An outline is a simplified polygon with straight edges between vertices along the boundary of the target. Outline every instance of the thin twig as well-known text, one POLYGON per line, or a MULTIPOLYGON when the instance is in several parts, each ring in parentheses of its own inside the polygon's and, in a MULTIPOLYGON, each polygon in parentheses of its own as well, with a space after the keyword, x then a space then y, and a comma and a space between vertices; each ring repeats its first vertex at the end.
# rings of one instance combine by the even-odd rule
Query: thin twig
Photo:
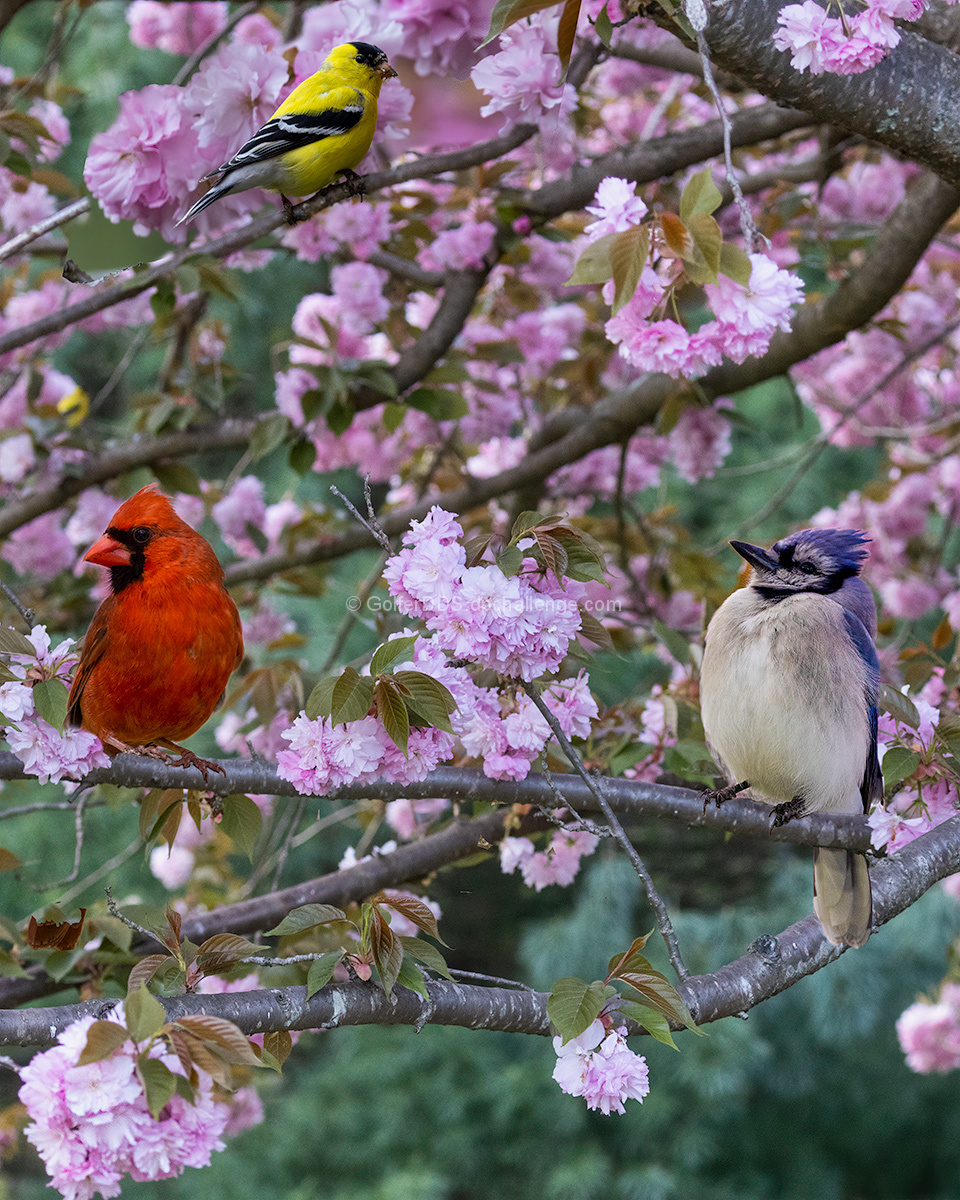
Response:
POLYGON ((498 986, 504 986, 533 993, 537 990, 519 981, 470 971, 448 968, 450 974, 458 979, 468 979, 482 982, 498 986))
POLYGON ((71 889, 63 894, 59 899, 60 906, 64 907, 74 899, 102 878, 108 875, 143 847, 143 840, 139 836, 125 848, 106 862, 99 868, 87 876, 71 889))
POLYGON ((84 826, 83 821, 90 794, 87 790, 80 793, 75 806, 75 849, 73 869, 68 876, 60 880, 37 888, 40 891, 47 891, 60 890, 68 884, 73 883, 79 876, 81 858, 84 840, 84 826))
POLYGON ((26 624, 28 628, 32 630, 35 619, 34 609, 25 607, 13 591, 7 585, 0 581, 0 590, 15 607, 26 624))
POLYGON ((340 656, 350 632, 367 602, 382 574, 388 555, 386 551, 378 559, 373 571, 359 584, 355 596, 350 598, 357 603, 352 609, 348 600, 347 613, 338 630, 331 648, 320 670, 321 678, 327 674, 340 656))
POLYGON ((301 797, 294 807, 288 825, 276 854, 276 866, 270 890, 274 891, 278 890, 280 881, 292 844, 292 836, 302 817, 306 803, 305 798, 301 797))
POLYGON ((112 887, 106 886, 104 890, 106 895, 106 901, 109 913, 127 926, 139 933, 144 937, 151 940, 156 940, 157 935, 124 915, 112 897, 112 887))
POLYGON ((753 252, 758 233, 752 215, 744 197, 732 160, 732 125, 713 75, 708 46, 704 34, 707 23, 707 11, 703 0, 685 0, 685 12, 696 35, 698 51, 703 69, 703 76, 715 104, 722 125, 724 158, 727 180, 738 208, 745 249, 748 254, 753 252))
POLYGON ((560 726, 559 722, 544 702, 535 683, 521 680, 521 685, 550 727, 569 761, 597 802, 610 828, 625 851, 643 883, 671 961, 678 978, 683 982, 689 975, 681 956, 678 942, 666 906, 647 869, 617 818, 604 795, 598 778, 591 778, 583 766, 579 756, 560 726))
POLYGON ((372 503, 369 482, 369 475, 366 475, 364 483, 364 493, 370 519, 365 519, 349 499, 335 486, 331 485, 330 491, 340 499, 354 518, 369 532, 388 555, 392 555, 394 551, 386 534, 378 522, 372 503))
POLYGON ((46 218, 40 221, 0 246, 0 261, 4 261, 47 233, 87 212, 91 206, 88 198, 83 198, 68 205, 46 218))
POLYGON ((210 36, 181 67, 177 74, 172 81, 174 85, 183 85, 196 69, 205 56, 211 52, 220 42, 242 19, 258 10, 261 6, 258 0, 253 0, 235 11, 229 18, 223 29, 210 36))

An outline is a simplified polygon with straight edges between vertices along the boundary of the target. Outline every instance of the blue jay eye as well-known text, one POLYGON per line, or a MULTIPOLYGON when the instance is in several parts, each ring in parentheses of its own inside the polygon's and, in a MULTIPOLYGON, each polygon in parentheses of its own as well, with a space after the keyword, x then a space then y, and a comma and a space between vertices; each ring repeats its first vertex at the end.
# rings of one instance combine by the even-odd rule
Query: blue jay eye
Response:
POLYGON ((797 564, 796 565, 800 571, 806 574, 818 574, 819 572, 817 567, 813 564, 809 562, 802 562, 797 564))

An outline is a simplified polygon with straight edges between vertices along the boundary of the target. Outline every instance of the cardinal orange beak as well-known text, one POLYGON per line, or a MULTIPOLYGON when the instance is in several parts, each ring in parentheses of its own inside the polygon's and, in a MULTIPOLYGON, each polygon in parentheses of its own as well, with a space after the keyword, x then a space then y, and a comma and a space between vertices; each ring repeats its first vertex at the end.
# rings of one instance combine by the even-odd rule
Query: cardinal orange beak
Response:
POLYGON ((107 567, 120 566, 128 566, 131 561, 131 555, 129 549, 112 537, 105 533, 94 544, 84 556, 84 561, 107 567))

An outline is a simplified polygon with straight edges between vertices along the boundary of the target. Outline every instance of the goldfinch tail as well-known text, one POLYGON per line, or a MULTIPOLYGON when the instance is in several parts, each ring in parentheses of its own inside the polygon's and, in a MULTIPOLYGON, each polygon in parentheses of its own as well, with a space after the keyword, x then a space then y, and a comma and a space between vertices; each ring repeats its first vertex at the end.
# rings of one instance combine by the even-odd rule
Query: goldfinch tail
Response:
POLYGON ((210 205, 223 196, 234 190, 234 183, 225 179, 215 185, 188 210, 175 224, 178 226, 192 219, 210 205))
POLYGON ((817 847, 814 851, 814 909, 826 937, 833 944, 854 947, 864 946, 870 935, 872 920, 872 901, 870 880, 865 856, 855 852, 817 847))

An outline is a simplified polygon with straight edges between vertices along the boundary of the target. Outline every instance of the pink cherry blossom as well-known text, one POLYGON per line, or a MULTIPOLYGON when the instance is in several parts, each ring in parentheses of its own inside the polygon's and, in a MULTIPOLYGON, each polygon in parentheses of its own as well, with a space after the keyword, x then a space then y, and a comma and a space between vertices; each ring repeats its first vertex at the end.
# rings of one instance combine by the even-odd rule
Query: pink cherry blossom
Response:
POLYGON ((625 1112, 624 1101, 628 1099, 643 1100, 649 1092, 648 1070, 645 1058, 635 1054, 626 1046, 626 1027, 608 1032, 598 1018, 582 1034, 564 1043, 561 1037, 554 1037, 554 1048, 559 1057, 552 1076, 563 1092, 586 1099, 588 1109, 598 1109, 606 1115, 625 1112))
POLYGON ((646 204, 636 193, 636 186, 623 178, 609 176, 601 180, 596 192, 594 205, 586 205, 586 211, 597 219, 585 227, 584 233, 593 241, 613 232, 622 232, 639 223, 648 212, 646 204))

